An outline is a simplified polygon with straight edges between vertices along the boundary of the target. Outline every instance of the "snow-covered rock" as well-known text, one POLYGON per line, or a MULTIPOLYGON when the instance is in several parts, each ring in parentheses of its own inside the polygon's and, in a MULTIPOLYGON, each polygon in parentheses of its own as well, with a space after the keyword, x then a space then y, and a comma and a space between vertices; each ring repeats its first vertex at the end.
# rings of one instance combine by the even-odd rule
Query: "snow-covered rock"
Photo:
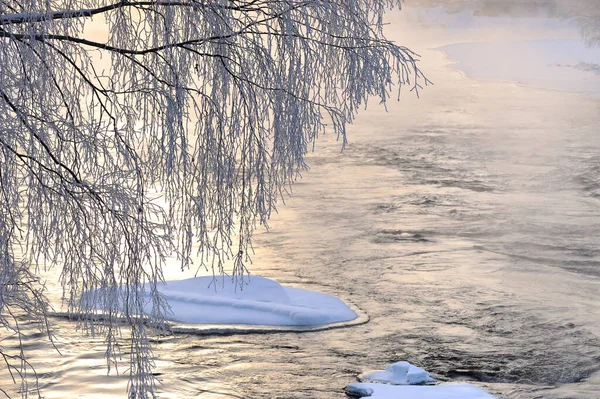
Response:
MULTIPOLYGON (((254 275, 241 287, 228 277, 219 277, 215 280, 210 276, 174 281, 169 281, 158 287, 170 306, 171 312, 166 318, 171 321, 189 324, 225 324, 281 326, 319 326, 350 321, 357 318, 357 314, 341 300, 333 296, 304 289, 283 286, 272 280, 254 275)), ((93 301, 99 290, 84 294, 88 300, 93 301)), ((147 313, 152 313, 152 303, 149 296, 145 309, 147 313)))
POLYGON ((382 371, 377 371, 361 376, 361 380, 367 382, 379 382, 397 385, 411 385, 431 382, 435 381, 426 371, 405 361, 401 361, 389 365, 382 371))
POLYGON ((492 395, 479 388, 469 384, 447 384, 431 386, 399 385, 394 385, 375 383, 354 383, 347 386, 346 390, 349 395, 357 397, 367 397, 370 399, 495 399, 492 395))
POLYGON ((405 361, 401 361, 389 365, 382 371, 373 372, 360 377, 361 382, 351 384, 346 387, 347 394, 354 397, 377 399, 495 399, 492 395, 473 385, 465 384, 416 385, 426 383, 432 383, 436 381, 424 369, 417 367, 405 361))

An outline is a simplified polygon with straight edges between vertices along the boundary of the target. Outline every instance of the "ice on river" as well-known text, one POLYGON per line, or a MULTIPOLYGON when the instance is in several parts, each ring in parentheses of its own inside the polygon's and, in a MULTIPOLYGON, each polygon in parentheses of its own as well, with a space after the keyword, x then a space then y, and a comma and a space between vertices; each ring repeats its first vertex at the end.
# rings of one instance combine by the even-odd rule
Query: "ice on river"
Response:
POLYGON ((374 399, 486 399, 496 399, 491 395, 479 388, 469 384, 416 385, 435 381, 424 369, 417 367, 405 361, 401 361, 387 366, 384 370, 367 374, 361 377, 361 381, 372 381, 370 382, 361 382, 349 384, 346 388, 348 395, 356 397, 368 397, 374 399))
POLYGON ((520 41, 501 41, 462 43, 447 45, 440 48, 448 57, 452 61, 456 62, 455 67, 475 79, 484 79, 516 82, 528 86, 547 89, 583 92, 600 95, 600 51, 596 48, 588 47, 582 40, 524 40, 520 41))
POLYGON ((397 385, 410 385, 423 383, 434 382, 435 380, 423 369, 404 361, 401 361, 387 366, 384 371, 378 371, 367 374, 361 377, 361 381, 374 382, 382 382, 397 385))
POLYGON ((371 383, 354 383, 347 386, 346 390, 349 395, 359 397, 368 397, 371 399, 465 399, 496 399, 481 389, 469 384, 449 384, 430 386, 425 386, 403 385, 405 386, 371 383))
MULTIPOLYGON (((158 286, 158 290, 164 295, 171 309, 168 320, 181 323, 198 324, 223 324, 285 326, 320 326, 354 320, 358 315, 341 300, 333 296, 309 290, 284 286, 272 280, 257 276, 252 276, 241 286, 227 277, 217 277, 207 276, 167 282, 158 286)), ((149 296, 145 311, 151 314, 152 304, 149 296)), ((88 293, 88 299, 92 299, 94 293, 88 293)))

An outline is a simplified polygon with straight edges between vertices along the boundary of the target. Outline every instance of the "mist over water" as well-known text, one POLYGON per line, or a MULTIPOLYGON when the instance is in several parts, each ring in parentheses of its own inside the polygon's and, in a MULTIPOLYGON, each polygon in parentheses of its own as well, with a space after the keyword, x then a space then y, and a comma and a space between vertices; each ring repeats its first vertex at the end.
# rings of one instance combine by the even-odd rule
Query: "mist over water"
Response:
MULTIPOLYGON (((593 90, 573 90, 583 77, 525 59, 526 45, 581 40, 581 27, 562 1, 416 1, 406 2, 404 11, 389 13, 388 37, 422 54, 422 68, 435 85, 422 90, 420 100, 404 91, 400 102, 390 101, 387 112, 373 102, 349 130, 350 144, 343 153, 334 137, 322 137, 309 160, 312 169, 294 186, 294 194, 271 220, 271 231, 257 231, 252 272, 288 284, 331 293, 355 305, 371 317, 370 323, 331 331, 220 336, 175 335, 156 343, 157 371, 162 382, 160 398, 344 398, 343 387, 365 371, 382 368, 393 361, 406 360, 425 368, 441 380, 473 382, 501 398, 597 399, 600 391, 600 177, 600 101, 593 90), (476 49, 493 49, 506 66, 489 73, 476 49), (546 83, 529 79, 534 68, 545 68, 546 83), (455 49, 472 45, 467 57, 455 49), (560 90, 556 83, 571 83, 570 89, 560 90)), ((73 331, 73 324, 58 319, 57 344, 63 355, 52 352, 32 334, 29 343, 46 398, 125 398, 127 371, 106 376, 102 341, 85 339, 73 331)))

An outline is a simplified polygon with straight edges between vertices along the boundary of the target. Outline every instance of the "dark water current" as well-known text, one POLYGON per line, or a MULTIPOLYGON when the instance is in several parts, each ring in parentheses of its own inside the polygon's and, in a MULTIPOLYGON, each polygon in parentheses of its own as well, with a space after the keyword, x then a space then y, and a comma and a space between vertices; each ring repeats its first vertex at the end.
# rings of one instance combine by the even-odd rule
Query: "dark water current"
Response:
MULTIPOLYGON (((349 130, 350 144, 343 154, 333 138, 324 137, 309 161, 312 168, 295 187, 294 195, 273 219, 270 232, 258 232, 253 272, 285 283, 335 294, 359 307, 372 318, 368 324, 321 332, 219 336, 177 335, 156 344, 157 372, 163 383, 160 398, 344 398, 343 387, 364 371, 380 368, 393 361, 408 360, 426 369, 442 380, 473 382, 499 397, 509 399, 557 398, 600 399, 600 146, 600 100, 593 95, 533 88, 504 81, 475 81, 449 66, 450 60, 436 48, 454 43, 503 39, 570 39, 578 35, 576 27, 557 18, 516 15, 475 15, 467 9, 449 14, 443 9, 408 9, 390 16, 389 36, 423 54, 423 67, 436 85, 425 90, 420 101, 403 92, 403 101, 389 105, 388 113, 372 103, 349 130)), ((124 398, 127 377, 105 376, 102 340, 89 341, 72 332, 72 324, 58 320, 60 356, 33 339, 28 344, 42 377, 40 383, 48 398, 124 398)))

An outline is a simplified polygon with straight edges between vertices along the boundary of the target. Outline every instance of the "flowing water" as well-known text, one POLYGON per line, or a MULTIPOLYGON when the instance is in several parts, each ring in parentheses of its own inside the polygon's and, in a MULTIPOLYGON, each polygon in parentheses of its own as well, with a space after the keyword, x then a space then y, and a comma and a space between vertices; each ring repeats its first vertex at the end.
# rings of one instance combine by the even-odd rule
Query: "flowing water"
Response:
MULTIPOLYGON (((577 39, 577 27, 539 5, 540 14, 532 16, 530 8, 487 15, 478 11, 420 7, 389 14, 389 37, 422 53, 422 67, 436 84, 424 90, 419 100, 405 91, 400 102, 390 102, 387 112, 373 102, 349 130, 350 143, 343 153, 333 137, 322 137, 309 160, 312 169, 294 186, 294 192, 271 222, 271 230, 256 234, 253 273, 286 283, 338 295, 370 315, 370 323, 320 332, 209 336, 177 335, 155 344, 161 398, 344 398, 343 387, 364 371, 380 368, 393 361, 407 360, 430 371, 441 380, 469 381, 502 398, 555 398, 600 399, 600 158, 600 98, 589 93, 549 90, 501 80, 475 80, 464 74, 439 47, 466 42, 491 42, 501 40, 577 39)), ((41 377, 40 383, 46 398, 124 398, 126 371, 106 377, 102 340, 90 340, 73 331, 73 324, 58 320, 57 342, 62 355, 52 352, 34 336, 26 343, 41 377)), ((506 54, 513 62, 523 55, 506 54)))

